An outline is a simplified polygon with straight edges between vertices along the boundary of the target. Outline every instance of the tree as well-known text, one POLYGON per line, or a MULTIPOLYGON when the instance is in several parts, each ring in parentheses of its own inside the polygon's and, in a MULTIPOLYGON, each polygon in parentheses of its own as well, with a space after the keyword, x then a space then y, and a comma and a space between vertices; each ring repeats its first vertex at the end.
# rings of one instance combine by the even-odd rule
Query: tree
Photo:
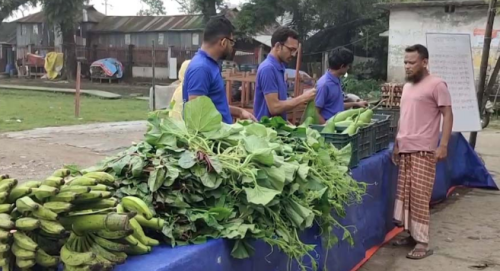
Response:
POLYGON ((37 0, 3 0, 1 1, 0 2, 0 23, 7 18, 14 12, 18 10, 22 7, 28 5, 35 5, 37 2, 37 0))
POLYGON ((213 16, 217 15, 217 9, 225 5, 223 0, 175 0, 180 6, 180 11, 189 14, 200 13, 204 15, 204 21, 206 22, 213 16))
POLYGON ((165 15, 166 13, 165 7, 163 1, 161 0, 141 0, 141 3, 146 5, 148 8, 140 10, 137 15, 142 16, 150 16, 165 15))
POLYGON ((76 55, 75 48, 76 44, 74 39, 75 27, 77 23, 76 19, 82 17, 79 16, 82 12, 84 4, 84 0, 43 0, 42 7, 49 24, 55 25, 57 31, 62 35, 64 56, 65 76, 69 79, 73 79, 76 72, 76 55))

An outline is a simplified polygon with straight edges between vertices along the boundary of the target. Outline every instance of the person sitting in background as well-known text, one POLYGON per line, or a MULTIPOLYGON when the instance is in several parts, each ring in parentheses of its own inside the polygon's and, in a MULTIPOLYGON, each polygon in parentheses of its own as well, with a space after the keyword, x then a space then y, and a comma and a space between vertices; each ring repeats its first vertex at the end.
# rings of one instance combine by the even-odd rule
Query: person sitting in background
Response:
POLYGON ((342 111, 356 107, 365 107, 369 104, 364 101, 360 101, 352 102, 348 101, 344 102, 344 96, 340 78, 344 76, 350 68, 354 60, 354 56, 352 52, 345 48, 339 48, 332 52, 329 58, 329 70, 318 80, 316 88, 317 88, 317 94, 315 99, 315 103, 321 124, 323 124, 338 113, 342 111))
POLYGON ((179 84, 174 93, 171 102, 172 103, 173 101, 174 105, 172 110, 170 113, 170 117, 175 119, 182 120, 183 104, 183 84, 185 73, 190 62, 190 60, 187 60, 183 62, 179 71, 179 84))

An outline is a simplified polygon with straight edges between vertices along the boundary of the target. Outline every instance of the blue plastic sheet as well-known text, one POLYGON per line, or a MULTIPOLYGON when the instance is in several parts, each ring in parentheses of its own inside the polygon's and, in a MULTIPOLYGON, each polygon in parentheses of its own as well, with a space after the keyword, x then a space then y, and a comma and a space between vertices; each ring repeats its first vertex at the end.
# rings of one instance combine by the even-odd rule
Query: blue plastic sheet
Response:
MULTIPOLYGON (((356 180, 368 183, 368 192, 362 204, 348 207, 346 218, 342 219, 342 224, 353 226, 352 230, 355 243, 354 248, 342 241, 332 249, 326 250, 319 235, 319 228, 315 227, 304 232, 301 237, 305 243, 316 245, 316 250, 312 253, 318 265, 318 270, 322 270, 325 263, 329 271, 349 271, 365 258, 366 251, 383 243, 387 233, 394 229, 392 218, 393 209, 396 191, 397 169, 391 162, 391 150, 385 150, 367 159, 361 161, 360 165, 353 171, 353 176, 356 180)), ((154 249, 151 254, 129 258, 124 265, 119 266, 114 270, 123 271, 135 271, 139 270, 158 271, 177 271, 181 270, 198 271, 286 271, 290 260, 277 249, 273 250, 263 242, 256 241, 254 245, 256 252, 252 259, 238 260, 231 258, 230 254, 233 242, 225 240, 213 240, 205 244, 173 248, 163 246, 154 249)), ((433 201, 440 201, 445 199, 450 188, 457 186, 464 186, 493 189, 497 189, 496 184, 478 157, 461 134, 453 134, 449 144, 449 158, 438 165, 435 185, 433 195, 433 201)), ((295 262, 290 270, 300 270, 295 262)), ((309 259, 304 259, 304 263, 311 267, 309 259)), ((342 237, 342 231, 335 232, 342 237)))
POLYGON ((101 68, 108 77, 112 77, 121 78, 123 77, 123 74, 124 68, 121 62, 116 59, 112 58, 108 58, 104 59, 98 60, 91 64, 91 67, 101 67, 101 68))

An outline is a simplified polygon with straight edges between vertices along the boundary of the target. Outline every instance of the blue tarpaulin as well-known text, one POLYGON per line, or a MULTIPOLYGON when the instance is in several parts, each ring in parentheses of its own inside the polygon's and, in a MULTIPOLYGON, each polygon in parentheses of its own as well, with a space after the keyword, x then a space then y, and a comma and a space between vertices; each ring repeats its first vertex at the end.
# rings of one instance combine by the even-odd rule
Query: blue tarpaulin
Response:
MULTIPOLYGON (((391 162, 391 150, 385 150, 367 159, 361 161, 360 165, 353 171, 353 176, 356 180, 368 183, 368 192, 362 204, 347 207, 347 217, 341 221, 343 225, 352 225, 355 242, 354 248, 345 242, 341 242, 327 252, 319 235, 319 228, 315 227, 308 230, 302 234, 302 240, 306 243, 316 245, 316 250, 312 254, 316 259, 318 266, 318 270, 323 270, 325 261, 329 271, 350 271, 365 259, 367 251, 382 244, 386 238, 387 234, 393 230, 392 215, 396 191, 397 169, 391 162)), ((163 246, 155 248, 151 254, 129 258, 126 263, 116 268, 117 271, 135 271, 139 270, 156 271, 177 271, 181 270, 198 271, 286 271, 289 263, 288 259, 284 254, 262 242, 256 241, 254 245, 256 253, 251 259, 243 260, 233 259, 230 255, 233 242, 225 240, 212 240, 205 244, 173 248, 163 246)), ((459 134, 453 134, 449 144, 448 159, 438 165, 435 185, 432 200, 437 201, 444 200, 452 187, 457 186, 497 189, 496 184, 475 152, 471 148, 463 136, 459 134)), ((291 270, 300 270, 295 263, 291 270)), ((310 261, 305 260, 306 264, 310 265, 310 261)), ((343 235, 340 231, 336 233, 343 235)))
MULTIPOLYGON (((109 77, 122 78, 124 69, 122 63, 116 59, 112 58, 108 58, 104 59, 98 60, 91 64, 91 67, 100 67, 103 71, 105 75, 109 77)), ((91 71, 92 73, 92 68, 91 71)))

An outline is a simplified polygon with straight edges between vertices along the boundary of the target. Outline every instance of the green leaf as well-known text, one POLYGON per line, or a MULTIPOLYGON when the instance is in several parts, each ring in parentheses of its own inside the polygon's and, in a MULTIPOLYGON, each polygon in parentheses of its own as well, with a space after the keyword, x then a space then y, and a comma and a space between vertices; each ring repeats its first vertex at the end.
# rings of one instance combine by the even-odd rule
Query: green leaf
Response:
POLYGON ((274 189, 281 192, 283 189, 285 184, 286 176, 284 171, 275 167, 266 168, 268 167, 266 167, 262 169, 264 170, 267 175, 270 182, 274 189))
POLYGON ((256 161, 265 165, 272 166, 274 165, 274 158, 273 149, 269 145, 267 141, 263 138, 259 138, 253 135, 243 139, 246 151, 254 155, 252 160, 256 161))
POLYGON ((148 181, 148 185, 151 192, 156 192, 163 184, 165 180, 166 171, 164 167, 158 167, 160 168, 156 168, 150 175, 148 181))
POLYGON ((127 165, 129 165, 131 158, 130 156, 124 156, 119 160, 112 164, 113 171, 117 174, 121 174, 127 165))
POLYGON ((255 251, 253 247, 245 240, 240 240, 236 241, 232 251, 231 252, 231 256, 237 259, 244 259, 249 258, 253 255, 255 251))
POLYGON ((253 135, 262 138, 264 138, 268 137, 268 130, 264 125, 257 123, 253 123, 246 127, 245 128, 245 133, 249 136, 253 135))
POLYGON ((256 185, 255 188, 244 188, 245 191, 247 195, 247 200, 249 203, 253 203, 253 204, 266 206, 268 204, 278 195, 280 194, 280 191, 278 191, 259 186, 256 185))
POLYGON ((163 186, 169 187, 174 184, 175 180, 179 177, 180 173, 180 170, 176 167, 171 165, 167 165, 167 169, 165 181, 164 180, 163 186))
POLYGON ((149 193, 148 184, 144 183, 142 183, 137 186, 138 190, 143 192, 144 193, 148 194, 149 193))
POLYGON ((130 161, 132 174, 134 177, 138 177, 142 174, 145 164, 145 163, 142 158, 138 156, 134 156, 130 161))
POLYGON ((209 209, 209 212, 219 221, 220 221, 224 220, 230 217, 233 211, 233 209, 221 207, 217 207, 209 209))
POLYGON ((215 188, 217 181, 217 175, 210 173, 205 173, 201 178, 201 180, 204 186, 208 188, 215 189, 216 187, 215 188))
POLYGON ((203 133, 203 134, 207 139, 216 140, 225 139, 233 135, 240 133, 244 128, 243 126, 239 124, 235 124, 231 125, 225 123, 221 123, 221 126, 219 130, 216 130, 208 132, 203 133))
POLYGON ((178 163, 179 163, 179 166, 184 169, 189 169, 193 167, 196 163, 196 156, 193 152, 187 151, 185 151, 181 156, 178 163))
POLYGON ((214 156, 210 156, 209 158, 210 162, 211 165, 214 170, 219 174, 223 172, 223 166, 218 157, 214 156))
POLYGON ((186 125, 188 129, 197 132, 208 132, 220 129, 222 121, 222 117, 211 100, 205 96, 201 96, 184 104, 184 118, 186 125))

